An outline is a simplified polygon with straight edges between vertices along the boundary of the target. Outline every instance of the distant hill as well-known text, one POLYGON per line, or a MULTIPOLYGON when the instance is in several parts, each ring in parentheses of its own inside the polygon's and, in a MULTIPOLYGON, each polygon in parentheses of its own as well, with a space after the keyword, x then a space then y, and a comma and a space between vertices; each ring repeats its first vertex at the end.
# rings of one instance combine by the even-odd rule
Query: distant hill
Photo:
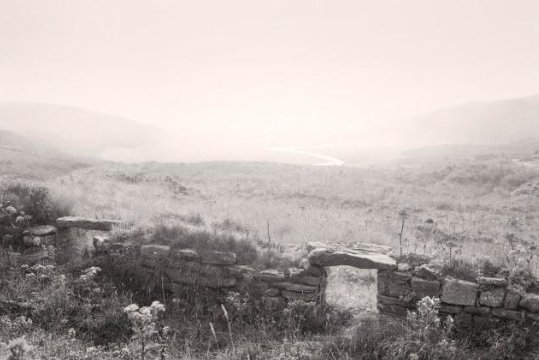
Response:
POLYGON ((471 144, 476 145, 509 143, 526 139, 539 139, 539 95, 527 97, 485 102, 472 102, 423 114, 405 122, 407 126, 406 135, 415 142, 428 145, 437 144, 471 144))
POLYGON ((123 118, 74 107, 36 103, 5 103, 0 105, 0 130, 6 130, 19 134, 66 153, 96 157, 111 147, 123 147, 127 148, 150 144, 156 140, 159 134, 159 130, 151 126, 142 124, 123 118))
POLYGON ((87 159, 82 159, 62 152, 40 142, 9 131, 0 130, 0 181, 24 181, 43 180, 65 174, 75 169, 87 166, 94 162, 87 159))

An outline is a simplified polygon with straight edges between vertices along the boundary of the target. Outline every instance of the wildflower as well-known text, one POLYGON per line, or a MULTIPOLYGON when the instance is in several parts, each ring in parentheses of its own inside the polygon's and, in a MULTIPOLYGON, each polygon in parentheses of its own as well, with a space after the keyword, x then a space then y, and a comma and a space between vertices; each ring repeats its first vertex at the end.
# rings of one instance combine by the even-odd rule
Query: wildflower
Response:
POLYGON ((27 343, 25 338, 23 337, 19 337, 19 338, 12 340, 9 342, 7 347, 10 352, 11 352, 11 357, 9 358, 18 359, 22 359, 25 353, 33 349, 32 348, 28 343, 27 343))
POLYGON ((139 310, 139 306, 135 304, 132 304, 130 305, 125 308, 124 307, 124 312, 129 313, 131 313, 139 310))

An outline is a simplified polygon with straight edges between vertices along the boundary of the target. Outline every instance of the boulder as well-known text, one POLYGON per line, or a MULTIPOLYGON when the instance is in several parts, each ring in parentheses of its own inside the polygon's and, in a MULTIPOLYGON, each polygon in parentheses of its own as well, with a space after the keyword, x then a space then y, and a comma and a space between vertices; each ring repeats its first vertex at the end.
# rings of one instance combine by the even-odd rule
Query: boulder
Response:
POLYGON ((106 250, 109 246, 110 244, 110 240, 108 236, 94 236, 93 239, 93 245, 96 251, 102 251, 106 250))
POLYGON ((532 312, 539 313, 539 295, 533 294, 524 294, 520 301, 519 306, 523 308, 532 312))
POLYGON ((463 310, 463 308, 455 305, 441 304, 438 310, 440 314, 451 315, 460 314, 463 310))
POLYGON ((232 252, 210 251, 204 251, 200 253, 200 261, 205 264, 226 265, 234 265, 236 262, 236 254, 232 252))
POLYGON ((303 269, 294 268, 290 268, 285 272, 285 276, 289 278, 295 282, 310 285, 316 286, 321 284, 321 276, 313 276, 303 269))
POLYGON ((387 255, 372 253, 362 253, 351 250, 336 250, 336 251, 324 248, 319 248, 309 252, 308 259, 311 264, 322 266, 333 266, 346 265, 362 269, 374 269, 389 270, 396 269, 397 267, 396 261, 387 255))
POLYGON ((465 305, 470 306, 475 305, 476 299, 477 298, 478 284, 472 282, 450 278, 447 278, 442 288, 442 292, 441 301, 448 304, 459 305, 465 305))
POLYGON ((73 228, 77 228, 89 230, 110 231, 112 230, 113 226, 121 224, 121 221, 111 220, 100 220, 96 219, 73 216, 69 216, 65 217, 57 218, 56 223, 57 227, 62 229, 73 228))
POLYGON ((482 290, 480 294, 479 303, 486 306, 493 307, 501 307, 503 304, 505 293, 505 288, 494 288, 489 290, 482 290))
POLYGON ((244 265, 233 265, 235 266, 230 266, 226 268, 229 272, 232 275, 238 277, 245 277, 254 274, 255 270, 251 267, 244 265))
POLYGON ((326 274, 326 270, 321 266, 315 265, 310 263, 308 259, 304 259, 300 261, 300 266, 305 272, 315 276, 322 276, 322 275, 326 274))

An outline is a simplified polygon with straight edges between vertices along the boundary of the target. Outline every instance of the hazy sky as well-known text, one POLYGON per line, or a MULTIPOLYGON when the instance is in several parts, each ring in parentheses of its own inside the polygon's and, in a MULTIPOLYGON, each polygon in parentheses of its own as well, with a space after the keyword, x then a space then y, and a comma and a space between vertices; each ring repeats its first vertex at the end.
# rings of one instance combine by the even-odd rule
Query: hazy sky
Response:
POLYGON ((523 96, 539 92, 539 0, 413 0, 399 1, 325 0, 213 0, 151 0, 0 0, 0 101, 34 101, 78 106, 123 116, 142 122, 155 124, 171 133, 178 132, 194 141, 215 142, 222 145, 241 142, 257 143, 266 146, 320 144, 361 140, 367 142, 381 141, 368 129, 380 126, 381 120, 395 121, 417 113, 462 102, 523 96))

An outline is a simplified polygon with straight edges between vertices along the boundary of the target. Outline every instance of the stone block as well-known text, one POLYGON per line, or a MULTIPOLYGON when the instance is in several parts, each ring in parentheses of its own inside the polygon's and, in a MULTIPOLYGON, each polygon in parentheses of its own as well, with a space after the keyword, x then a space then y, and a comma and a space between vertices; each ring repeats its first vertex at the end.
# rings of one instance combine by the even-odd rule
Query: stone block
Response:
POLYGON ((472 321, 473 323, 473 327, 480 330, 490 328, 496 325, 496 321, 490 318, 481 316, 473 316, 472 321))
POLYGON ((321 284, 322 276, 314 276, 308 273, 306 270, 297 268, 289 268, 285 273, 285 277, 289 278, 295 282, 304 284, 309 285, 317 286, 321 284))
POLYGON ((437 280, 439 279, 441 275, 439 271, 433 268, 426 264, 420 266, 414 271, 414 275, 418 277, 423 279, 432 281, 437 280))
POLYGON ((539 321, 539 314, 529 313, 524 314, 526 315, 526 319, 536 322, 539 321))
POLYGON ((539 295, 533 294, 525 294, 521 299, 519 305, 520 307, 525 309, 531 312, 538 313, 539 313, 539 295))
POLYGON ((193 285, 196 284, 200 275, 201 267, 200 263, 192 262, 186 262, 181 265, 181 267, 175 268, 166 267, 165 273, 172 282, 178 283, 189 284, 193 285))
POLYGON ((440 314, 445 314, 454 315, 463 312, 463 308, 460 306, 444 304, 441 304, 438 310, 440 314))
POLYGON ((406 273, 390 271, 378 271, 377 284, 379 294, 392 297, 396 297, 408 295, 411 291, 411 287, 410 282, 412 277, 412 273, 406 273))
POLYGON ((31 234, 35 236, 41 236, 56 235, 58 231, 57 228, 51 225, 40 225, 38 226, 34 226, 29 228, 22 233, 25 234, 31 234))
POLYGON ((204 251, 200 253, 200 261, 205 264, 226 265, 234 265, 236 262, 236 254, 232 252, 210 251, 204 251))
POLYGON ((440 297, 440 285, 439 281, 435 280, 428 280, 424 279, 414 276, 411 280, 411 289, 415 294, 417 299, 421 299, 427 296, 432 297, 440 297))
POLYGON ((298 292, 303 293, 308 293, 317 292, 319 287, 315 286, 307 285, 295 283, 287 282, 278 282, 273 285, 274 287, 290 291, 298 292))
POLYGON ((311 264, 308 259, 302 259, 299 266, 309 274, 316 276, 321 276, 326 275, 326 270, 324 267, 317 265, 311 264))
POLYGON ((513 310, 517 309, 521 298, 521 295, 514 291, 507 289, 505 297, 503 303, 503 307, 506 309, 513 310))
POLYGON ((198 252, 194 250, 190 249, 179 249, 174 251, 174 254, 176 258, 182 261, 198 261, 200 260, 200 256, 198 252))
POLYGON ((469 313, 475 315, 487 316, 490 315, 491 310, 492 309, 488 307, 472 306, 467 306, 465 307, 464 308, 464 312, 469 313))
POLYGON ((462 305, 471 306, 475 304, 477 298, 478 284, 472 282, 466 281, 449 278, 444 280, 445 281, 442 287, 442 292, 441 301, 448 304, 458 305, 462 305))
POLYGON ((284 281, 285 279, 285 274, 281 271, 274 269, 270 269, 266 270, 263 270, 257 273, 256 276, 259 279, 263 281, 274 282, 284 281))
POLYGON ((469 327, 473 325, 473 322, 472 315, 468 313, 459 313, 455 315, 455 322, 457 326, 469 327))
POLYGON ((252 268, 248 266, 242 265, 233 265, 235 266, 230 266, 226 267, 230 274, 237 277, 247 277, 255 273, 255 269, 252 268))
POLYGON ((385 296, 378 294, 377 297, 377 308, 380 312, 389 314, 393 314, 399 316, 406 316, 408 311, 415 309, 412 305, 404 302, 399 299, 385 296))
POLYGON ((297 301, 312 302, 316 301, 317 295, 316 293, 304 293, 292 291, 284 290, 282 290, 281 293, 282 296, 289 301, 297 301))
POLYGON ((275 297, 280 295, 280 289, 276 288, 270 288, 264 292, 264 296, 269 297, 275 297))
POLYGON ((519 321, 524 320, 524 316, 523 312, 519 311, 502 309, 500 308, 496 308, 492 309, 492 315, 496 317, 505 319, 519 321))
POLYGON ((507 280, 503 278, 489 277, 478 277, 477 280, 478 284, 483 286, 496 287, 505 287, 509 284, 507 280))
POLYGON ((479 303, 486 306, 493 307, 501 307, 503 304, 505 293, 505 288, 493 288, 489 290, 483 290, 480 292, 479 303))
POLYGON ((397 266, 397 271, 402 272, 408 272, 412 270, 412 266, 410 264, 404 263, 398 263, 397 266))
POLYGON ((38 247, 42 245, 43 243, 43 239, 39 236, 34 236, 30 234, 28 234, 23 236, 23 242, 24 246, 29 247, 38 247))

